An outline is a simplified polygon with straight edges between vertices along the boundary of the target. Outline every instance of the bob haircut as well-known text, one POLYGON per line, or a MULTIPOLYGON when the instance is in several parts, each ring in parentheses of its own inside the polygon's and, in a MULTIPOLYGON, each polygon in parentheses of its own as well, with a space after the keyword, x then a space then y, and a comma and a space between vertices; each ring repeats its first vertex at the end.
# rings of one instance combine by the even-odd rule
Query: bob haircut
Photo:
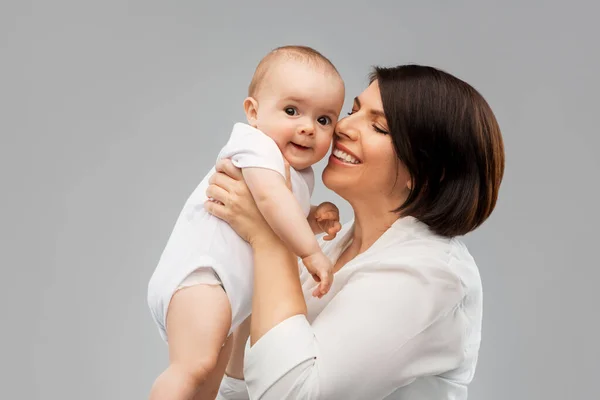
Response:
POLYGON ((405 65, 391 68, 375 67, 370 77, 371 83, 376 80, 379 85, 384 111, 397 156, 411 174, 412 186, 406 201, 393 211, 414 217, 426 224, 437 234, 447 237, 463 235, 480 226, 489 216, 495 207, 504 170, 504 147, 499 125, 488 103, 475 89, 465 82, 447 73, 432 67, 416 65, 405 65))

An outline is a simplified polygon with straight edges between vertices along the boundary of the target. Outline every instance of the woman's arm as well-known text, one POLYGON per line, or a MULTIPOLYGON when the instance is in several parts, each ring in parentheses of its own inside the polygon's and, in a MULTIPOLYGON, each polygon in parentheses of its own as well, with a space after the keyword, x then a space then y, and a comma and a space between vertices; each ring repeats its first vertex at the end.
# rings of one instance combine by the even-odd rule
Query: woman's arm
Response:
POLYGON ((228 364, 225 371, 226 375, 232 378, 240 380, 244 380, 243 371, 243 363, 245 347, 250 333, 250 317, 249 317, 237 328, 236 328, 232 334, 232 349, 228 364))
POLYGON ((263 235, 253 242, 254 258, 254 292, 252 306, 253 316, 251 322, 250 337, 252 345, 271 329, 283 321, 296 315, 306 315, 306 303, 302 291, 299 277, 297 260, 280 239, 274 235, 263 235))
POLYGON ((222 380, 219 388, 219 392, 216 400, 249 400, 249 396, 244 379, 243 372, 243 362, 246 343, 249 336, 250 324, 250 316, 233 332, 232 337, 228 340, 229 344, 232 348, 228 364, 225 371, 225 375, 222 380))

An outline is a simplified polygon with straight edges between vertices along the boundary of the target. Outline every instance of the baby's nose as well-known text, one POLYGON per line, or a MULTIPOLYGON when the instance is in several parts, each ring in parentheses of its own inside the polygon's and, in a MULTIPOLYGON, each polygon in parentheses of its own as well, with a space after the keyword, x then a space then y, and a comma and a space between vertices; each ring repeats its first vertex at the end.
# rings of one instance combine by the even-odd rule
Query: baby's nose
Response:
POLYGON ((314 124, 310 123, 305 123, 299 127, 299 131, 301 134, 308 135, 314 135, 315 130, 314 128, 314 124))

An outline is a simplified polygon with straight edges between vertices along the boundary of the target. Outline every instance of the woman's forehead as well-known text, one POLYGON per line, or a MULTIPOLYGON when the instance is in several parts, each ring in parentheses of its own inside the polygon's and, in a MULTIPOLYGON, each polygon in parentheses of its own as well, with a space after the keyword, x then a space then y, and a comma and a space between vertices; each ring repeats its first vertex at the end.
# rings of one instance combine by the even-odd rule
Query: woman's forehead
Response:
POLYGON ((362 107, 366 107, 372 110, 374 113, 379 114, 379 113, 383 114, 383 105, 378 83, 375 79, 364 91, 354 98, 354 104, 362 108, 362 107))
POLYGON ((356 97, 361 103, 361 104, 366 102, 373 103, 377 103, 381 104, 381 98, 380 94, 379 85, 377 81, 375 80, 356 97))

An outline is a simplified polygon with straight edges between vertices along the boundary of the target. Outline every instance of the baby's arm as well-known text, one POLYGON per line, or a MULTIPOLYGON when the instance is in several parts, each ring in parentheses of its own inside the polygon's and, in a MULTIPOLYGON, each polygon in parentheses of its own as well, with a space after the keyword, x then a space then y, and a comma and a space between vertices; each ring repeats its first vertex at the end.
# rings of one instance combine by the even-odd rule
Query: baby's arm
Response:
POLYGON ((246 183, 259 209, 267 222, 275 232, 298 257, 304 258, 321 251, 312 229, 298 202, 291 191, 286 185, 284 178, 277 172, 269 169, 261 168, 243 168, 243 175, 246 183))
POLYGON ((332 279, 332 263, 322 252, 311 227, 292 191, 288 188, 284 179, 278 172, 263 168, 248 167, 242 169, 244 178, 262 215, 274 231, 291 250, 302 259, 305 266, 320 285, 312 294, 320 297, 329 291, 332 279))

